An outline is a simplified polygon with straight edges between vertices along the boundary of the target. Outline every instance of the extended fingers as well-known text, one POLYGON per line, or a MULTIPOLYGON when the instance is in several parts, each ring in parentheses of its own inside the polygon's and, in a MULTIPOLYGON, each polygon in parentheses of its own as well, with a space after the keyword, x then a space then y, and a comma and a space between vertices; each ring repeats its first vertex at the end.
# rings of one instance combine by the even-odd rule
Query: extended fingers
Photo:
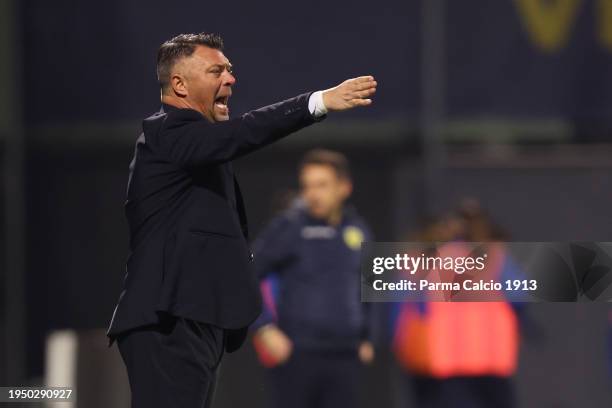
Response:
POLYGON ((355 91, 353 92, 354 96, 361 98, 365 98, 369 96, 370 96, 376 92, 376 88, 374 87, 369 88, 364 90, 355 91))
POLYGON ((374 77, 370 75, 366 76, 362 76, 351 79, 356 83, 364 83, 374 81, 374 77))
POLYGON ((377 82, 375 81, 374 77, 370 76, 364 76, 356 78, 350 80, 351 89, 356 90, 366 90, 371 88, 375 88, 377 86, 377 82))
POLYGON ((357 107, 358 106, 366 106, 371 104, 372 100, 368 98, 376 92, 377 83, 372 76, 363 76, 350 80, 350 86, 351 90, 349 98, 351 99, 350 102, 351 106, 357 107))
POLYGON ((323 97, 325 105, 331 110, 343 110, 361 106, 366 106, 372 104, 371 96, 376 92, 377 83, 373 76, 363 76, 346 80, 338 86, 329 89, 323 92, 323 97))
POLYGON ((355 107, 358 106, 366 106, 371 104, 373 100, 369 99, 365 99, 359 98, 358 99, 354 99, 350 101, 351 105, 355 107))

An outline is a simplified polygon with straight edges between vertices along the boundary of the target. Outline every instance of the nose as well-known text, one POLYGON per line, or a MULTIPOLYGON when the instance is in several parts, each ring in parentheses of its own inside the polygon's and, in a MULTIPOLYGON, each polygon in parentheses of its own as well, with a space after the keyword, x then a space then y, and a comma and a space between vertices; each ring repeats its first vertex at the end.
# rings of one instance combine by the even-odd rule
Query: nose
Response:
POLYGON ((228 85, 231 86, 235 84, 236 80, 235 76, 231 73, 227 71, 225 71, 225 74, 224 85, 228 85))

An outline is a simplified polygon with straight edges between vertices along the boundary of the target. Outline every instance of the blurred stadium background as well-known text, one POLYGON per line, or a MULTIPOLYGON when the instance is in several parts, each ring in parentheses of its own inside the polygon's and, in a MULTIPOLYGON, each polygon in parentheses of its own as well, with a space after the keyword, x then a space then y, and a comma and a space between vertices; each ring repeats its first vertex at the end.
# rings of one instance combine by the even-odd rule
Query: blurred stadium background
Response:
MULTIPOLYGON (((3 0, 0 4, 0 121, 2 237, 0 385, 39 385, 52 378, 75 382, 79 407, 125 407, 130 395, 116 348, 107 349, 104 333, 122 282, 127 251, 127 229, 122 209, 129 165, 141 120, 160 107, 155 74, 155 53, 160 43, 181 32, 221 32, 238 77, 230 107, 233 115, 306 91, 325 88, 351 76, 373 74, 380 83, 373 107, 339 115, 235 163, 255 235, 274 213, 273 197, 296 187, 296 163, 303 152, 314 147, 335 148, 351 159, 356 188, 352 201, 370 223, 379 241, 402 240, 466 196, 475 197, 500 226, 516 241, 612 240, 612 0, 429 0, 387 1, 227 2, 137 0, 81 1, 3 0)), ((520 407, 602 407, 611 405, 607 342, 609 306, 602 304, 534 304, 529 307, 532 325, 523 335, 517 386, 520 407)), ((378 360, 366 373, 361 406, 411 407, 410 392, 398 378, 398 369, 390 352, 385 307, 379 309, 378 360)), ((264 406, 266 388, 251 345, 225 359, 216 406, 264 406)))

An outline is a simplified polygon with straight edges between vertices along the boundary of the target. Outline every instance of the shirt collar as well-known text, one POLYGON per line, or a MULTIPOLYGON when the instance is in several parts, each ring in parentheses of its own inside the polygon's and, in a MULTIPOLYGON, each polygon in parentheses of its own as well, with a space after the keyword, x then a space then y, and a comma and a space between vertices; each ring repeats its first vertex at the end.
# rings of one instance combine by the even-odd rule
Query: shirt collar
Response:
POLYGON ((161 108, 160 109, 160 113, 168 113, 174 110, 177 110, 181 108, 176 107, 176 106, 165 103, 162 102, 161 108))

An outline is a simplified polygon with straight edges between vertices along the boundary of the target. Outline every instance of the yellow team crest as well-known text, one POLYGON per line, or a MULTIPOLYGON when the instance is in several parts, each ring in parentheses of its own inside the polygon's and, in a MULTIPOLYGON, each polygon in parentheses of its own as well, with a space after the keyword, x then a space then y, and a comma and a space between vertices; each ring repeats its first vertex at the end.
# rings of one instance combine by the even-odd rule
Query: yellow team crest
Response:
POLYGON ((364 235, 362 231, 358 228, 354 226, 349 226, 345 228, 344 227, 343 236, 344 241, 349 248, 353 250, 361 250, 361 245, 364 240, 364 235))

